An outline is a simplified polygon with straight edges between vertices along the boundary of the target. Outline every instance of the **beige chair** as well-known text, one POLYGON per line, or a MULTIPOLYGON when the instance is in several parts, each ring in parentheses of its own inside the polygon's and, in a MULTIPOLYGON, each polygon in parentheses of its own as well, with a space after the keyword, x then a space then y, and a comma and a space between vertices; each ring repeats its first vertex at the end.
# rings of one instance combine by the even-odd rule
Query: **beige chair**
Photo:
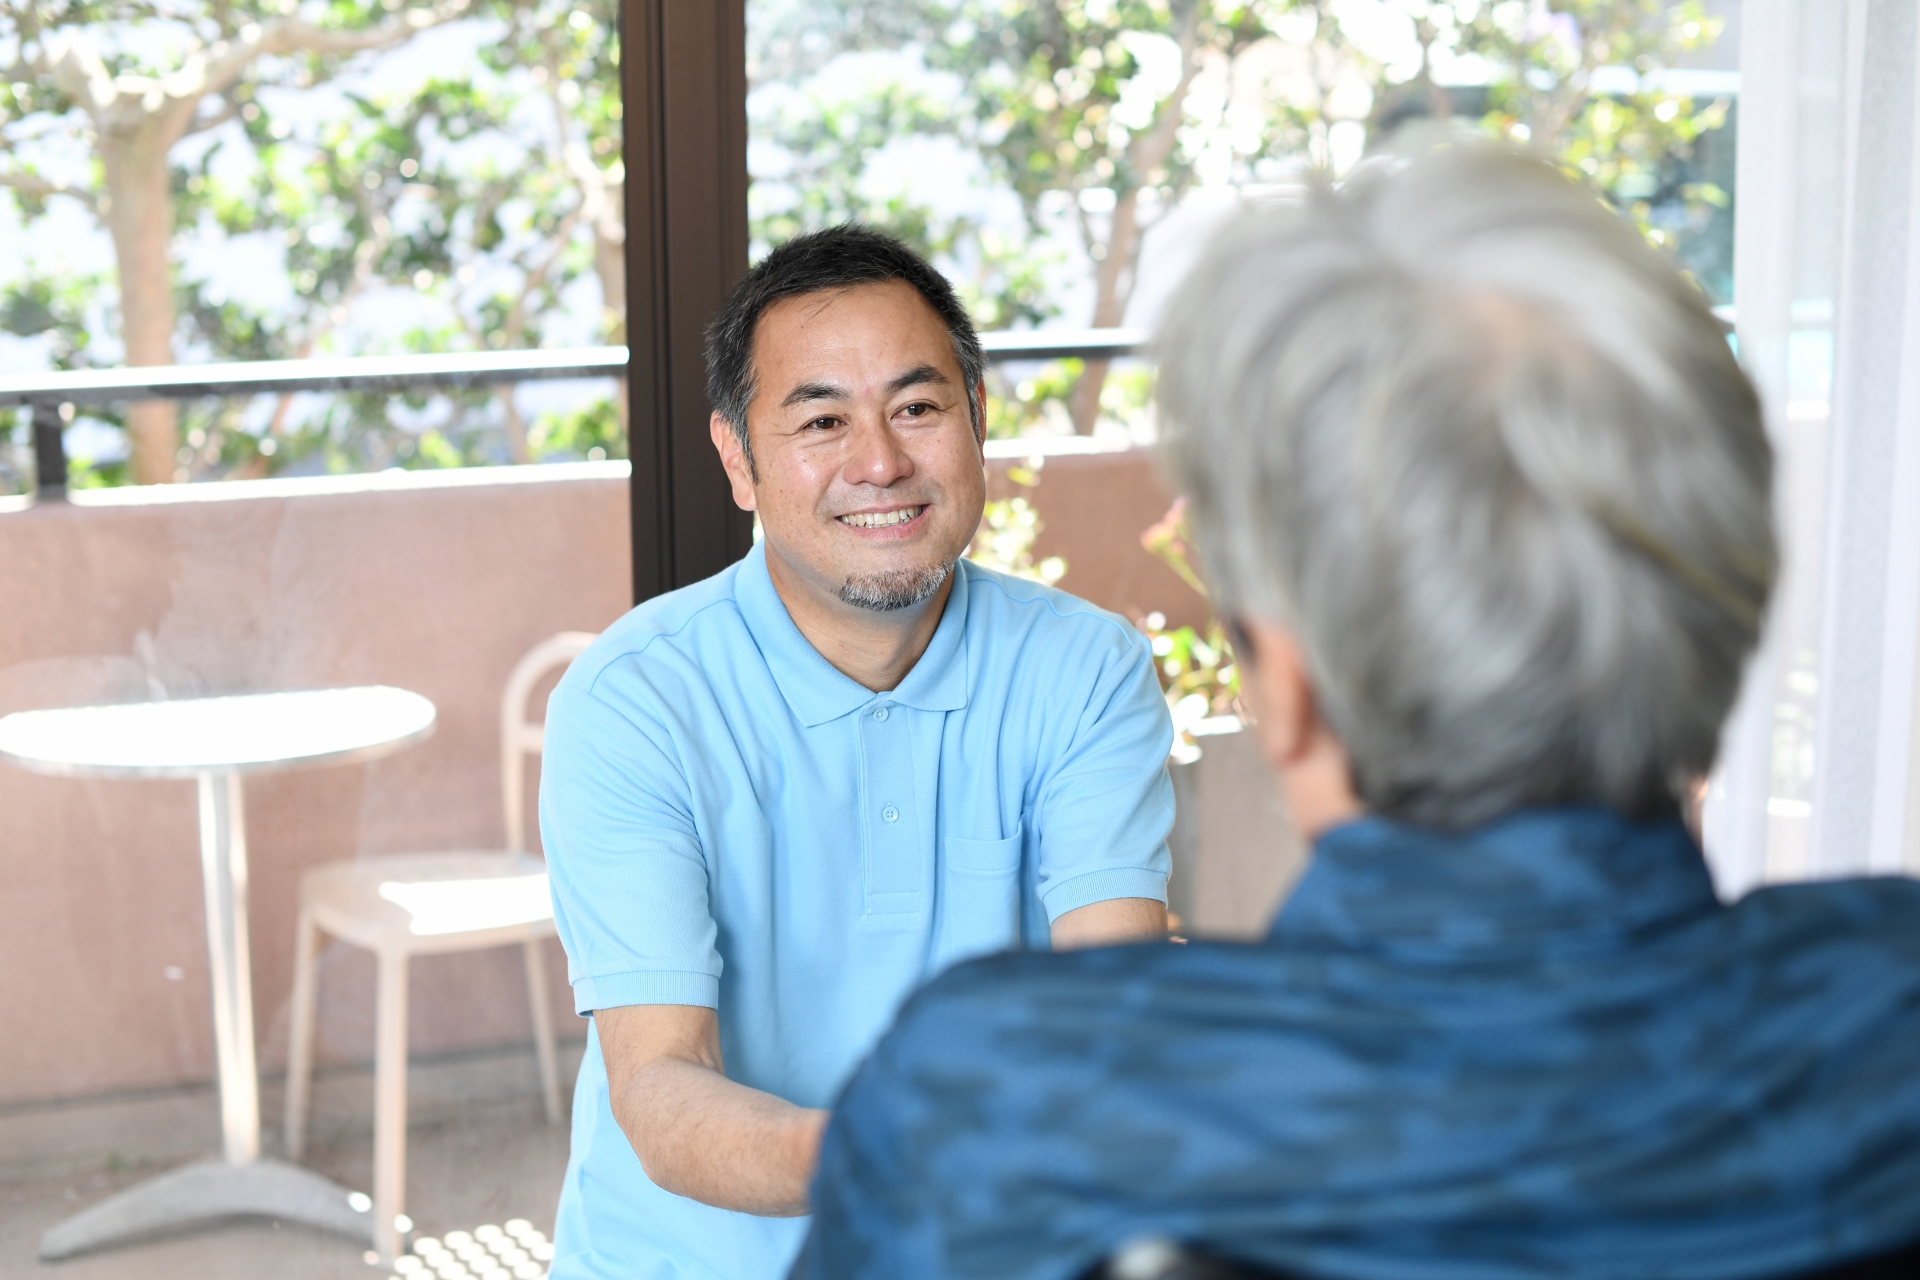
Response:
POLYGON ((525 851, 525 757, 543 749, 543 725, 527 718, 527 701, 542 677, 570 663, 595 637, 567 631, 540 643, 513 668, 502 697, 501 765, 506 847, 499 851, 401 854, 322 865, 304 874, 300 885, 285 1125, 288 1154, 298 1161, 306 1139, 316 995, 316 955, 321 932, 376 952, 378 962, 373 1203, 373 1244, 385 1264, 396 1259, 405 1229, 397 1221, 404 1212, 409 961, 411 957, 517 944, 523 948, 538 1062, 548 1123, 562 1121, 543 944, 555 931, 544 860, 525 851))

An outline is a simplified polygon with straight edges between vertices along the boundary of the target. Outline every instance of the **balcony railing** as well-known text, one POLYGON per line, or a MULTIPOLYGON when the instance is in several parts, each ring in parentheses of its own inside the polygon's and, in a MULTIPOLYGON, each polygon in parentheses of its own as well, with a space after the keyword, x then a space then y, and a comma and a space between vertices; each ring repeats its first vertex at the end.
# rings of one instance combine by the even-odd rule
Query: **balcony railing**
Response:
MULTIPOLYGON (((37 494, 42 500, 63 497, 67 482, 62 406, 271 394, 454 390, 534 380, 625 376, 628 365, 627 347, 605 347, 138 367, 0 376, 0 407, 30 407, 37 494)), ((1149 340, 1143 329, 1102 329, 993 332, 980 335, 990 361, 1121 358, 1140 352, 1149 340)))

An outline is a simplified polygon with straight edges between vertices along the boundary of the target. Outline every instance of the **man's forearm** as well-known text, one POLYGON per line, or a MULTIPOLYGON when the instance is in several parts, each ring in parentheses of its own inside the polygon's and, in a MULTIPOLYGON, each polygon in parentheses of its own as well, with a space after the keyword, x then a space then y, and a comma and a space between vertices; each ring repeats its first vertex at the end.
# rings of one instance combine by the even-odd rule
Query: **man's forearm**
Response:
POLYGON ((1165 905, 1157 900, 1137 898, 1118 898, 1090 904, 1065 913, 1052 922, 1052 947, 1057 950, 1161 940, 1166 937, 1168 924, 1165 905))
POLYGON ((661 1058, 636 1072, 621 1095, 613 1099, 615 1114, 652 1182, 664 1189, 714 1206, 765 1216, 794 1216, 807 1213, 807 1193, 827 1112, 804 1108, 735 1082, 707 1066, 677 1058, 661 1058))
POLYGON ((717 1015, 709 1008, 669 1005, 616 1007, 596 1011, 594 1017, 608 1076, 613 1113, 651 1180, 665 1190, 723 1208, 767 1216, 793 1216, 807 1212, 806 1190, 813 1171, 826 1115, 732 1081, 725 1074, 717 1015))

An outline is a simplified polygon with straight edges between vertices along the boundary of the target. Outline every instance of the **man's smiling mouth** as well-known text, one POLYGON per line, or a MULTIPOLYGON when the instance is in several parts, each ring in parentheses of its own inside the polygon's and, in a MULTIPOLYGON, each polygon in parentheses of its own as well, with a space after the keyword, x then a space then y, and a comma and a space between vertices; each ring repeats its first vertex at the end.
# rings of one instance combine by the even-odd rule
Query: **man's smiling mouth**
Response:
POLYGON ((870 512, 852 513, 838 517, 842 523, 858 528, 881 528, 906 523, 916 517, 927 508, 923 505, 905 507, 885 512, 870 512))

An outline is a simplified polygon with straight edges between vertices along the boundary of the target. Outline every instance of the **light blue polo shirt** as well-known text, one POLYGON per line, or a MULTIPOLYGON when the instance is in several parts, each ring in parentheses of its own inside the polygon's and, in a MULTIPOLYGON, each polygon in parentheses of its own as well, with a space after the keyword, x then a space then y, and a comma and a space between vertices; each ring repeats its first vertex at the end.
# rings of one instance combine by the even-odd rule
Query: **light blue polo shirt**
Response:
MULTIPOLYGON (((830 666, 793 625, 758 549, 714 578, 644 603, 612 626, 572 665, 548 705, 540 814, 557 918, 579 1011, 648 1003, 717 1007, 728 1077, 807 1107, 826 1107, 912 988, 958 959, 1015 946, 1047 946, 1049 921, 1088 903, 1130 896, 1164 901, 1173 797, 1165 766, 1172 730, 1143 637, 1121 619, 1060 591, 960 562, 943 616, 925 653, 896 690, 876 695, 830 666)), ((761 1280, 784 1276, 809 1220, 761 1218, 714 1208, 654 1187, 613 1117, 598 1041, 591 1033, 574 1100, 572 1153, 558 1213, 553 1280, 689 1277, 761 1280)))

